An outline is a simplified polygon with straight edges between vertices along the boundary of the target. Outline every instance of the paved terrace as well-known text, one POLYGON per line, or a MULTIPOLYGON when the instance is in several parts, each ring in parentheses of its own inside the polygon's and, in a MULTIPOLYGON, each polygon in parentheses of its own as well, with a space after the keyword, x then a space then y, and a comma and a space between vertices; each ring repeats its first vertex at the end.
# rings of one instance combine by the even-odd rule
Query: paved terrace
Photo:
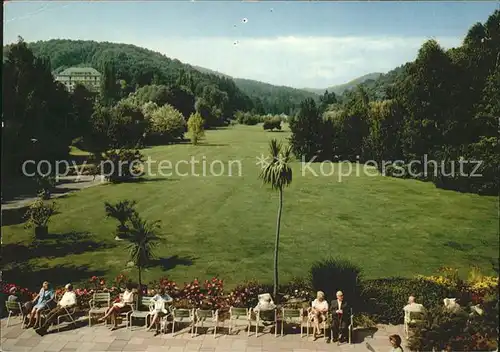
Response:
POLYGON ((85 320, 80 320, 77 328, 65 325, 58 333, 56 327, 52 327, 48 334, 42 337, 38 336, 33 329, 26 330, 21 328, 20 319, 12 318, 7 329, 6 324, 6 318, 1 320, 1 351, 35 351, 39 352, 48 351, 58 352, 63 351, 145 351, 194 352, 271 352, 354 351, 371 351, 382 352, 390 350, 388 335, 396 333, 403 337, 403 326, 379 325, 376 330, 355 330, 355 343, 351 345, 347 344, 326 343, 324 339, 320 338, 314 342, 311 336, 301 338, 299 329, 289 328, 286 335, 275 337, 273 328, 269 327, 259 331, 259 336, 255 337, 254 328, 252 328, 253 334, 248 338, 244 327, 238 327, 230 336, 226 327, 219 328, 215 339, 211 328, 198 328, 198 336, 192 338, 188 329, 179 330, 173 338, 170 333, 154 336, 154 332, 148 332, 138 326, 133 326, 133 332, 123 327, 113 331, 102 325, 88 326, 85 320))

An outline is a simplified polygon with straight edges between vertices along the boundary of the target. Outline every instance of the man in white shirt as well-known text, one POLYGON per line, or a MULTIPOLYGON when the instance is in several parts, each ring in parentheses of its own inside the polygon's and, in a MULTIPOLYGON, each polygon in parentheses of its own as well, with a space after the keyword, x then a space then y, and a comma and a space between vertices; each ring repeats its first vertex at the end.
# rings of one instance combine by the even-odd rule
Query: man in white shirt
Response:
POLYGON ((37 334, 42 336, 46 334, 48 329, 52 323, 56 320, 58 316, 67 313, 67 309, 71 308, 77 304, 77 300, 76 295, 71 284, 67 284, 65 287, 66 291, 58 303, 56 307, 49 312, 46 319, 44 323, 40 328, 36 329, 37 334))

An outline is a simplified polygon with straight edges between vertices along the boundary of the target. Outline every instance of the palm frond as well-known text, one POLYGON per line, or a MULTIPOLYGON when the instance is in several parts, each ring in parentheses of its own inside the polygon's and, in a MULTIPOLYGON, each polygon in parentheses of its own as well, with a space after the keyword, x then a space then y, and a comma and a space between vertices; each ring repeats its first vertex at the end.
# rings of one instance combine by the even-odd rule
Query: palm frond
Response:
POLYGON ((130 242, 128 246, 131 261, 138 267, 143 267, 149 263, 152 260, 156 258, 155 251, 159 241, 157 233, 159 226, 159 221, 151 222, 141 219, 137 214, 131 218, 131 223, 132 225, 129 231, 129 240, 130 242))
POLYGON ((269 143, 269 151, 271 162, 261 170, 259 177, 262 179, 264 184, 270 184, 273 189, 278 190, 291 184, 292 180, 292 170, 289 164, 291 157, 291 145, 284 146, 274 138, 269 143))

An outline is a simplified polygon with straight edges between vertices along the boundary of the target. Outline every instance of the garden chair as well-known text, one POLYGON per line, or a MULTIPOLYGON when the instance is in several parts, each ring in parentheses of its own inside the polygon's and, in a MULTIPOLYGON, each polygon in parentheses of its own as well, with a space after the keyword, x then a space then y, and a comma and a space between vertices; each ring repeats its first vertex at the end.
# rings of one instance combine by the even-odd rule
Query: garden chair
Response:
MULTIPOLYGON (((131 306, 132 309, 129 311, 122 312, 116 317, 126 322, 125 323, 127 328, 130 321, 129 316, 137 309, 138 303, 138 296, 136 293, 134 296, 134 301, 132 305, 131 306)), ((120 300, 124 299, 123 298, 123 293, 119 294, 120 300)))
MULTIPOLYGON (((349 319, 350 319, 350 323, 348 326, 348 343, 351 344, 352 344, 353 331, 354 327, 354 316, 351 307, 351 313, 349 319)), ((334 323, 330 324, 330 339, 333 340, 333 324, 334 323)), ((332 319, 335 319, 334 315, 333 317, 332 315, 332 319)), ((340 343, 341 342, 337 343, 340 344, 340 343)))
POLYGON ((214 325, 214 335, 213 333, 214 338, 216 337, 216 333, 218 325, 218 310, 212 311, 214 310, 203 310, 199 308, 195 311, 194 333, 195 336, 199 335, 198 334, 198 323, 201 323, 201 327, 203 327, 203 323, 207 321, 212 322, 214 325))
POLYGON ((172 336, 174 335, 175 331, 175 324, 178 323, 184 323, 188 322, 190 325, 190 332, 192 337, 193 337, 193 333, 195 320, 195 313, 194 309, 179 309, 173 308, 172 311, 172 336))
POLYGON ((260 310, 254 311, 256 318, 256 322, 255 326, 256 328, 256 332, 255 336, 257 337, 258 335, 258 331, 259 323, 262 322, 267 322, 272 323, 275 327, 275 337, 277 337, 277 309, 275 308, 276 309, 266 310, 260 310))
POLYGON ((10 326, 9 325, 10 317, 14 315, 18 315, 21 319, 22 328, 24 328, 24 324, 23 323, 25 319, 26 315, 25 314, 22 306, 20 302, 14 301, 6 301, 5 303, 8 314, 7 323, 6 327, 10 326))
MULTIPOLYGON (((327 329, 329 326, 330 317, 328 312, 324 313, 325 319, 321 322, 319 326, 322 331, 323 329, 323 336, 324 336, 326 340, 328 337, 327 333, 327 329)), ((311 326, 312 323, 309 319, 309 317, 307 317, 306 330, 306 337, 309 337, 309 333, 311 326)))
MULTIPOLYGON (((281 322, 281 335, 283 338, 283 334, 285 322, 286 323, 292 324, 296 324, 300 325, 300 335, 302 338, 303 334, 304 322, 304 318, 303 309, 301 308, 297 309, 287 308, 282 308, 281 310, 281 314, 279 318, 281 322)), ((276 331, 277 329, 277 321, 276 323, 276 331)))
POLYGON ((148 318, 149 317, 153 314, 150 309, 151 304, 153 303, 152 298, 153 297, 146 296, 142 297, 141 296, 141 300, 137 308, 138 309, 133 309, 128 315, 128 321, 129 319, 128 325, 130 329, 131 331, 132 329, 133 318, 145 319, 145 327, 147 330, 147 326, 148 318))
POLYGON ((70 322, 70 326, 72 323, 75 327, 77 326, 74 317, 77 311, 77 306, 73 306, 75 307, 68 308, 64 307, 64 312, 63 314, 58 316, 57 319, 58 328, 58 332, 60 331, 61 321, 61 320, 65 318, 69 318, 70 322))
POLYGON ((54 295, 54 297, 53 301, 49 304, 45 306, 45 308, 40 311, 40 317, 38 325, 34 328, 41 328, 43 324, 43 322, 46 318, 48 313, 56 306, 60 298, 56 295, 54 295))
MULTIPOLYGON (((90 299, 89 304, 90 308, 89 313, 89 327, 91 327, 92 319, 92 315, 105 315, 106 311, 110 308, 111 304, 111 297, 109 292, 101 292, 99 293, 94 293, 92 299, 90 299)), ((106 326, 107 321, 103 322, 106 326)))
POLYGON ((232 334, 232 332, 235 326, 237 321, 244 321, 246 324, 248 333, 248 337, 250 335, 251 325, 251 313, 249 309, 247 308, 242 308, 230 307, 229 312, 230 316, 229 321, 229 334, 232 334))
POLYGON ((409 333, 411 328, 423 322, 423 311, 419 312, 415 311, 409 311, 405 310, 404 313, 404 330, 407 340, 409 337, 409 333))

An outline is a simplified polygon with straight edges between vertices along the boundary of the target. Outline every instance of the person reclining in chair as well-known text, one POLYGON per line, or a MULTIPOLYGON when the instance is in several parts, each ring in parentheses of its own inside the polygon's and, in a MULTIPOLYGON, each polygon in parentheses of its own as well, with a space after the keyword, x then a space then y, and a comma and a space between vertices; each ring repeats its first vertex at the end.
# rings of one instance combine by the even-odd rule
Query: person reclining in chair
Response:
POLYGON ((345 300, 342 291, 338 291, 336 294, 337 299, 331 302, 332 318, 332 323, 331 327, 333 336, 333 340, 334 342, 338 341, 343 342, 347 341, 350 310, 349 306, 345 300))
MULTIPOLYGON (((258 300, 259 300, 257 305, 253 310, 255 313, 269 311, 276 309, 276 305, 275 305, 271 296, 269 293, 266 293, 258 295, 258 300)), ((271 323, 265 321, 262 323, 266 324, 270 324, 271 323)))
POLYGON ((58 303, 56 307, 51 310, 47 315, 46 319, 43 325, 39 328, 35 330, 37 334, 42 336, 46 334, 48 329, 52 323, 56 320, 59 315, 65 314, 67 309, 71 308, 77 304, 76 294, 73 292, 73 288, 71 284, 67 284, 65 287, 66 291, 58 303))

